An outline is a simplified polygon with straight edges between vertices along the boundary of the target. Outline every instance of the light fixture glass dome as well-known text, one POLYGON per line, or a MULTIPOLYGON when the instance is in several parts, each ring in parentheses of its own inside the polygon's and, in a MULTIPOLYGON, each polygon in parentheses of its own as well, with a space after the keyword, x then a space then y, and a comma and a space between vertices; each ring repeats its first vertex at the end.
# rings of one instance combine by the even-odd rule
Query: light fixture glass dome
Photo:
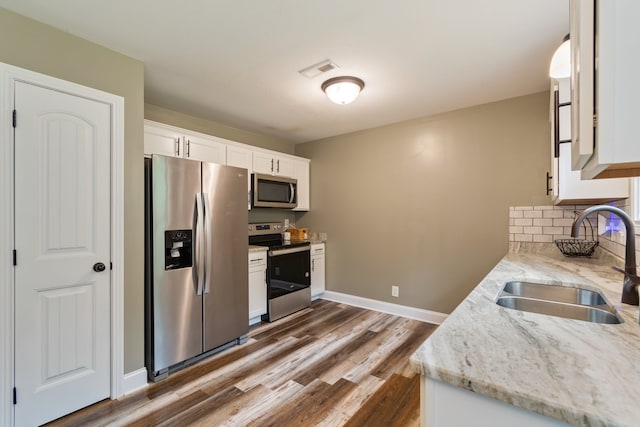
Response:
POLYGON ((567 34, 563 40, 563 42, 556 50, 552 58, 549 70, 549 74, 551 78, 555 78, 557 79, 570 77, 571 71, 571 64, 570 43, 569 34, 567 34))
POLYGON ((335 77, 324 82, 321 87, 331 101, 337 104, 348 104, 354 101, 364 87, 364 82, 359 78, 348 76, 344 76, 340 77, 335 77))

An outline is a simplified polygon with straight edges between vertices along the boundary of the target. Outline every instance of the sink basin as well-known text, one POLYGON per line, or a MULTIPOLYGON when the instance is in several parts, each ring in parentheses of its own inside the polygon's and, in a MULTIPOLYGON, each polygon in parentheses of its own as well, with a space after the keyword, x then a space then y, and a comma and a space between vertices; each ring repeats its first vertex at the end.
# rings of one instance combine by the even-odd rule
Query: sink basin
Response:
POLYGON ((511 281, 506 283, 502 291, 502 295, 510 295, 528 298, 540 299, 550 301, 591 306, 600 306, 607 305, 605 298, 599 292, 584 288, 544 284, 534 282, 520 281, 511 281))
POLYGON ((607 303, 605 298, 600 292, 584 288, 547 284, 525 281, 510 281, 505 284, 496 301, 499 306, 512 309, 565 318, 605 324, 619 324, 624 322, 615 309, 607 303))

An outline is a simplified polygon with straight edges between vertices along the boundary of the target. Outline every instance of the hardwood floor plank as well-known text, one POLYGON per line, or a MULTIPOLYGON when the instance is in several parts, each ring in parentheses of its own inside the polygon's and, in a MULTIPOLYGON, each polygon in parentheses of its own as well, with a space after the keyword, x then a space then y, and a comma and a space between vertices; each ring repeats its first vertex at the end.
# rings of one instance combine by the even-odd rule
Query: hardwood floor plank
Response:
POLYGON ((230 387, 221 391, 214 396, 210 396, 202 391, 197 391, 208 397, 201 400, 195 404, 184 407, 177 411, 170 413, 165 418, 159 418, 160 422, 153 424, 132 424, 131 427, 138 427, 148 425, 167 427, 176 427, 196 424, 204 418, 211 417, 213 413, 219 409, 243 396, 245 393, 234 387, 230 387))
POLYGON ((170 374, 169 378, 116 401, 107 400, 53 422, 50 426, 130 426, 134 427, 151 426, 286 426, 417 426, 419 421, 419 376, 409 368, 408 357, 432 333, 436 326, 409 319, 319 299, 306 309, 272 323, 261 323, 250 328, 248 343, 232 347, 181 370, 170 374))
POLYGON ((415 422, 415 412, 419 410, 419 378, 416 374, 415 379, 410 379, 394 373, 362 407, 358 412, 353 415, 345 425, 345 427, 366 427, 374 425, 385 426, 405 426, 407 422, 411 423, 415 422), (408 408, 404 407, 410 403, 418 403, 408 408), (416 399, 415 402, 411 399, 414 395, 416 399))
POLYGON ((363 406, 365 402, 372 397, 385 382, 374 376, 368 376, 361 381, 350 393, 346 395, 332 407, 326 407, 326 416, 322 421, 318 422, 318 426, 329 427, 342 426, 363 406))

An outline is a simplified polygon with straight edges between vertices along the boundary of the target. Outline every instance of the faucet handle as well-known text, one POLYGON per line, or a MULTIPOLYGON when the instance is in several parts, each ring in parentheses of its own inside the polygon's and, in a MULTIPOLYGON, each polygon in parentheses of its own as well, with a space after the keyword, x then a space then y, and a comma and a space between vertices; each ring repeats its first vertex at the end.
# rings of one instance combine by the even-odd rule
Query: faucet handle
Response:
POLYGON ((624 274, 627 278, 631 280, 634 284, 639 285, 640 285, 640 277, 636 275, 628 273, 628 272, 621 268, 617 266, 612 266, 612 269, 624 274))

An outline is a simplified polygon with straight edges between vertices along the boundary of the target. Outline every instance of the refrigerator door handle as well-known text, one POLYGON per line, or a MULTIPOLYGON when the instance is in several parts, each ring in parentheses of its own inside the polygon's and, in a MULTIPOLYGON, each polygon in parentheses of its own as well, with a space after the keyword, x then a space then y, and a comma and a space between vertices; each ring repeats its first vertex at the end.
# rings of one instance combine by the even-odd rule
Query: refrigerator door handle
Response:
POLYGON ((205 240, 204 214, 202 193, 196 193, 196 253, 194 259, 196 266, 196 280, 197 286, 196 291, 196 295, 202 295, 203 291, 203 285, 205 278, 205 272, 204 265, 206 249, 205 240))
MULTIPOLYGON (((211 259, 212 249, 211 245, 213 240, 211 234, 211 226, 205 226, 204 229, 205 257, 203 257, 203 264, 207 261, 211 259)), ((210 213, 209 198, 207 193, 202 193, 202 197, 204 205, 204 210, 205 222, 209 222, 210 213)), ((208 294, 210 292, 211 272, 205 270, 204 285, 204 294, 208 294)), ((212 264, 209 264, 210 269, 212 264)))

